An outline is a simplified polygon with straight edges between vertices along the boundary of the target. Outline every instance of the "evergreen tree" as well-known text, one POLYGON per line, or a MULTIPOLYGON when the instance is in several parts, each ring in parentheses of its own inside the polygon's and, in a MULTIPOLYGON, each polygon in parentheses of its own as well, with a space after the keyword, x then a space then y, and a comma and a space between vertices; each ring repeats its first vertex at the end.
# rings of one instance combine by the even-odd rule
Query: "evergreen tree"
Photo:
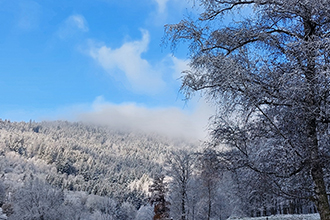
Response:
POLYGON ((166 200, 166 194, 168 190, 167 185, 168 184, 164 182, 165 175, 160 175, 155 177, 153 182, 154 183, 149 186, 149 192, 151 192, 151 197, 149 198, 150 204, 154 206, 154 215, 153 220, 164 220, 169 219, 169 211, 170 211, 169 207, 170 203, 166 200))

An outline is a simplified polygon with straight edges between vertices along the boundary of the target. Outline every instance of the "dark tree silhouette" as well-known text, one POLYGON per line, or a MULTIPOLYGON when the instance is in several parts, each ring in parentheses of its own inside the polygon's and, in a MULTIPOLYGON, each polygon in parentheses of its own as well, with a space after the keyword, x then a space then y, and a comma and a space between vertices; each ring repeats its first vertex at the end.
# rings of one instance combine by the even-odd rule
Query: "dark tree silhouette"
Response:
POLYGON ((160 175, 155 177, 153 182, 154 183, 149 186, 149 190, 152 194, 149 200, 151 205, 154 205, 154 210, 155 216, 154 214, 153 220, 164 220, 169 219, 169 211, 170 211, 169 207, 170 203, 165 199, 166 194, 168 190, 167 185, 164 181, 164 175, 160 175))

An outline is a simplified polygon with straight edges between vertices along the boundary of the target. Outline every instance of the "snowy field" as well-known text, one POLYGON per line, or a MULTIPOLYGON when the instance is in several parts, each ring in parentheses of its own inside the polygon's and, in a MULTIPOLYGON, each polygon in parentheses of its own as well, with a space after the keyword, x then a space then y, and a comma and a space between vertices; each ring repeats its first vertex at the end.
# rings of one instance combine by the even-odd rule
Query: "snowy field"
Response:
POLYGON ((307 214, 303 215, 278 215, 265 217, 247 218, 229 218, 229 220, 320 220, 319 214, 307 214))

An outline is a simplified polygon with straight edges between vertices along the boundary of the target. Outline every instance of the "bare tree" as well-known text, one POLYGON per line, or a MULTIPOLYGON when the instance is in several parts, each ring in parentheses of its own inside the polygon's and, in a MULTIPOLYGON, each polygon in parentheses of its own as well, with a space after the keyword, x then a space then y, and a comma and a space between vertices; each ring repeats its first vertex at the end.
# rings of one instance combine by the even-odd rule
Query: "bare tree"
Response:
POLYGON ((202 91, 219 107, 211 126, 214 143, 225 144, 232 153, 227 164, 248 167, 257 172, 278 178, 275 183, 285 195, 294 195, 294 189, 287 184, 294 180, 304 179, 311 183, 303 186, 296 180, 297 187, 305 192, 303 196, 314 202, 322 220, 330 220, 330 212, 325 183, 326 166, 329 162, 329 88, 330 16, 330 0, 200 0, 200 5, 205 8, 197 20, 186 19, 175 25, 166 25, 165 29, 169 40, 175 45, 180 41, 189 41, 191 52, 191 70, 184 72, 182 90, 189 99, 197 91, 202 91), (224 22, 227 17, 233 14, 242 13, 232 22, 224 22))
POLYGON ((64 196, 63 191, 58 190, 53 188, 49 185, 43 182, 38 179, 34 179, 25 184, 23 188, 19 189, 15 194, 14 205, 14 213, 8 218, 11 219, 43 220, 46 219, 53 220, 60 219, 64 219, 64 214, 62 210, 63 206, 62 205, 64 201, 64 196))
MULTIPOLYGON (((187 209, 189 184, 190 180, 192 176, 194 161, 195 156, 187 151, 180 150, 176 152, 173 151, 168 157, 166 164, 168 168, 168 175, 172 178, 171 187, 171 191, 174 191, 179 194, 179 198, 180 204, 178 208, 180 209, 180 220, 187 220, 187 209)), ((175 201, 171 204, 174 205, 175 201)))
POLYGON ((203 184, 204 185, 206 189, 207 199, 207 220, 210 220, 211 218, 212 209, 212 205, 216 191, 218 187, 219 179, 221 175, 221 166, 220 162, 217 157, 217 153, 214 150, 210 149, 205 149, 203 153, 201 155, 199 159, 200 163, 200 168, 201 172, 200 174, 203 184))

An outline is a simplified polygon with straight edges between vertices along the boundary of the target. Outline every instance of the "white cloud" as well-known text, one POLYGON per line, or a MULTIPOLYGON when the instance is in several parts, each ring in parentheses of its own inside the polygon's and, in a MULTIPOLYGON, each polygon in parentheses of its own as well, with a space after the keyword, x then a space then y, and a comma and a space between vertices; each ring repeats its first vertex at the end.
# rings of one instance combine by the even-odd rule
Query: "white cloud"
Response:
POLYGON ((79 15, 74 15, 70 16, 67 20, 67 23, 70 25, 75 26, 79 29, 84 32, 87 32, 88 30, 88 28, 85 20, 83 16, 79 15))
POLYGON ((189 64, 190 61, 189 60, 185 60, 177 58, 178 57, 171 56, 171 60, 173 64, 172 69, 173 67, 174 72, 173 73, 173 78, 176 79, 180 78, 180 75, 181 77, 183 71, 186 71, 190 69, 189 64))
POLYGON ((77 119, 80 120, 91 123, 106 125, 118 129, 147 132, 150 133, 157 133, 171 137, 179 138, 184 138, 192 140, 200 140, 205 138, 207 133, 206 130, 209 117, 213 113, 213 109, 201 100, 197 103, 197 107, 191 112, 174 107, 162 108, 149 108, 133 103, 126 103, 117 105, 106 101, 101 97, 97 97, 92 106, 92 110, 78 114, 77 119))
POLYGON ((136 92, 144 93, 149 94, 154 94, 160 91, 164 88, 165 84, 162 78, 162 71, 158 69, 153 66, 145 59, 140 56, 147 51, 150 39, 149 32, 145 30, 141 30, 143 36, 141 40, 133 41, 124 43, 120 48, 114 49, 106 46, 102 46, 98 47, 92 46, 89 51, 89 55, 111 75, 116 78, 124 78, 120 76, 117 75, 124 74, 124 77, 129 83, 132 89, 136 92))
POLYGON ((58 36, 62 39, 64 39, 72 37, 77 34, 83 32, 88 32, 89 30, 87 23, 85 19, 82 15, 76 14, 68 17, 61 25, 58 31, 57 32, 58 36))
POLYGON ((166 12, 166 8, 167 2, 170 0, 155 0, 158 6, 158 13, 161 14, 166 12))
POLYGON ((147 23, 151 25, 162 26, 167 23, 175 23, 179 22, 182 18, 183 15, 189 11, 189 13, 194 13, 194 12, 197 8, 194 2, 195 1, 181 0, 152 0, 155 6, 156 6, 156 10, 150 13, 150 15, 147 21, 147 23), (195 10, 190 10, 193 6, 195 10))
POLYGON ((18 27, 24 30, 29 30, 37 28, 39 25, 41 13, 41 7, 37 2, 33 1, 20 1, 19 4, 19 13, 18 24, 17 22, 18 27))
POLYGON ((148 133, 154 133, 174 138, 183 138, 194 141, 199 140, 204 140, 207 136, 207 127, 209 118, 216 110, 202 99, 194 99, 188 102, 188 106, 184 109, 176 107, 147 107, 142 104, 130 103, 115 104, 107 101, 101 96, 95 99, 93 103, 83 103, 60 107, 56 109, 11 110, 2 113, 3 118, 9 118, 15 121, 28 121, 31 119, 39 121, 48 120, 59 120, 80 121, 93 124, 109 126, 111 128, 127 131, 136 131, 148 133))

